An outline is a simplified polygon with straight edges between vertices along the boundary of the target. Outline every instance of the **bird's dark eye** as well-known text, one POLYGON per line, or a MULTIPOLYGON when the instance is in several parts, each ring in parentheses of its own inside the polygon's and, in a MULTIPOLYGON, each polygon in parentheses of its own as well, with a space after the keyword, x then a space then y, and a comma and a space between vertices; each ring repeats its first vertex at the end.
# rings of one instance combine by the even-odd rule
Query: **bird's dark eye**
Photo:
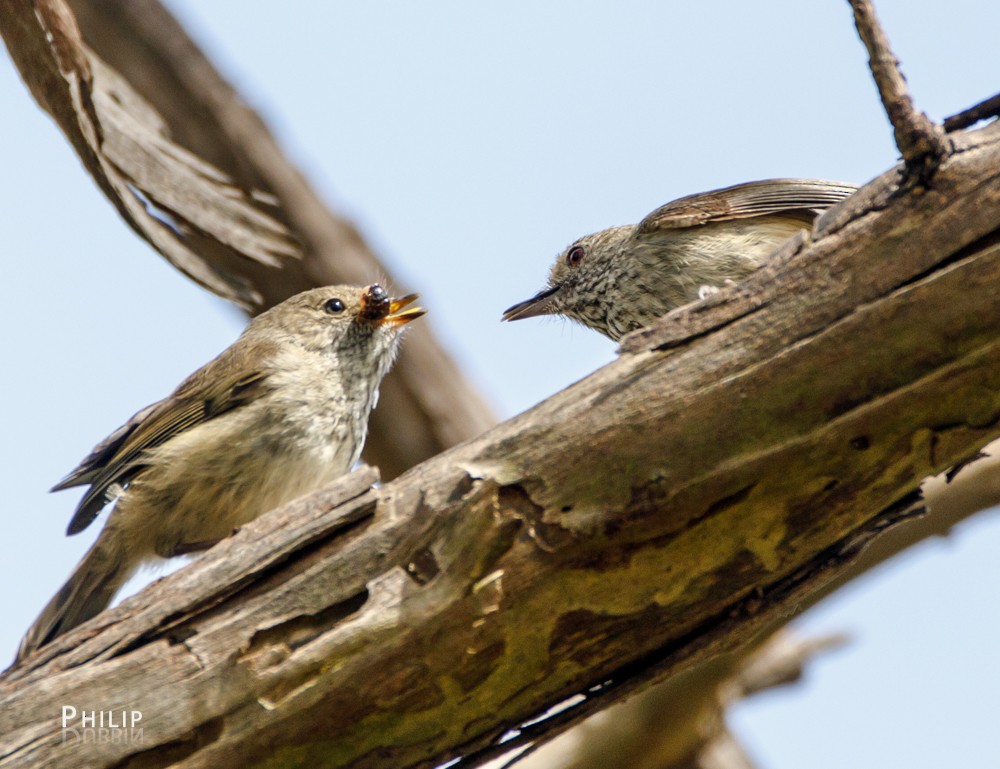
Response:
POLYGON ((567 252, 566 259, 566 263, 571 266, 579 263, 583 258, 585 253, 583 247, 578 245, 573 247, 567 252))
POLYGON ((323 305, 323 310, 329 314, 336 314, 345 310, 345 306, 341 299, 337 298, 332 298, 327 300, 323 305))

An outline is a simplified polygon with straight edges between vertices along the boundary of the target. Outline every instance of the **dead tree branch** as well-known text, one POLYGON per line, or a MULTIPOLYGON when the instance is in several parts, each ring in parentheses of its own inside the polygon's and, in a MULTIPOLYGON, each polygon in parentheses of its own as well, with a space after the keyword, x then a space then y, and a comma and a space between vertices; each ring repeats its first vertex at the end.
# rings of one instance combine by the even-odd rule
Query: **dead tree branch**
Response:
POLYGON ((742 285, 705 303, 683 308, 626 341, 620 359, 520 416, 380 487, 369 490, 371 475, 353 478, 252 524, 193 564, 45 648, 0 683, 0 753, 13 763, 67 766, 175 761, 180 766, 249 766, 264 761, 291 766, 430 766, 457 755, 472 766, 498 750, 545 737, 626 693, 743 645, 787 617, 840 573, 879 532, 912 515, 921 479, 960 463, 1000 433, 1000 234, 1000 130, 993 126, 959 137, 928 188, 897 189, 895 169, 872 183, 742 285), (62 745, 59 704, 70 698, 88 708, 127 702, 144 713, 143 745, 62 745), (531 718, 573 696, 572 706, 527 726, 531 718), (498 739, 513 728, 520 734, 499 746, 498 739))
POLYGON ((870 0, 849 0, 854 12, 856 28, 869 54, 870 68, 884 107, 894 130, 896 144, 901 153, 907 171, 923 183, 933 174, 939 162, 950 149, 943 129, 914 107, 898 62, 890 47, 888 39, 879 23, 870 0))
POLYGON ((972 126, 981 121, 1000 117, 1000 93, 971 107, 945 119, 943 125, 945 131, 950 132, 964 129, 972 126))

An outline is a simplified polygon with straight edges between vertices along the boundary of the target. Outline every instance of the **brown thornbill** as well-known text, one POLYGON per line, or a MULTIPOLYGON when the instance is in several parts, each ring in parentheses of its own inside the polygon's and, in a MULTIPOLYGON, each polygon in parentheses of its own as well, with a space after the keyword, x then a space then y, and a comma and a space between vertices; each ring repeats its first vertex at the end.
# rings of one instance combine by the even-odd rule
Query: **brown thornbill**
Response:
POLYGON ((169 397, 142 410, 102 442, 54 490, 89 485, 69 525, 69 535, 84 530, 110 501, 117 500, 98 539, 25 635, 18 652, 18 660, 106 608, 120 587, 143 562, 206 549, 249 521, 348 472, 360 455, 380 382, 391 366, 404 325, 424 314, 424 309, 409 306, 417 296, 392 299, 376 284, 367 287, 329 286, 300 293, 253 319, 235 343, 180 384, 169 397))
POLYGON ((637 224, 615 227, 579 238, 557 257, 549 276, 548 287, 531 298, 506 309, 503 320, 514 320, 543 315, 564 315, 617 340, 629 332, 646 325, 672 309, 695 300, 722 287, 740 281, 760 265, 777 246, 800 230, 809 229, 820 212, 853 194, 857 187, 848 183, 803 179, 777 179, 753 182, 680 198, 654 211, 637 224))

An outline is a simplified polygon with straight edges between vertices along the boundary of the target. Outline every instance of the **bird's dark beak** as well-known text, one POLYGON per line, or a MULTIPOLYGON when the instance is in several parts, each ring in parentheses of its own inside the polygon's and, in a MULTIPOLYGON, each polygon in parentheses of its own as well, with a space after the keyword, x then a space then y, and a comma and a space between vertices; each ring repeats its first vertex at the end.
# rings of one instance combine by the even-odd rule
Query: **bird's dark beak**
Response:
POLYGON ((541 291, 531 298, 509 307, 503 314, 502 321, 510 321, 555 313, 553 306, 555 296, 562 286, 558 284, 541 291))
POLYGON ((389 312, 380 322, 396 326, 400 326, 405 324, 420 317, 426 313, 425 309, 421 307, 406 307, 419 298, 419 294, 411 294, 400 298, 392 299, 389 303, 389 312))

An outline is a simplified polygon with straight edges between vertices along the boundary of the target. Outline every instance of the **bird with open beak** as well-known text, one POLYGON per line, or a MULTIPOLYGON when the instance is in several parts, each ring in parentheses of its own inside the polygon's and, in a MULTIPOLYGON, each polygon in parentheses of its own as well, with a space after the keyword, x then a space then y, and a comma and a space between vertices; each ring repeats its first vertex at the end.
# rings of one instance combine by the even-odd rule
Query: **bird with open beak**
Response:
POLYGON ((380 382, 391 366, 404 326, 425 313, 413 304, 416 294, 392 300, 377 283, 366 287, 332 286, 301 292, 253 319, 235 343, 181 383, 170 396, 143 409, 101 443, 53 490, 88 485, 68 528, 69 535, 84 530, 110 502, 116 501, 98 538, 25 635, 18 653, 18 660, 101 611, 142 563, 206 549, 249 521, 348 472, 360 457, 380 382))

